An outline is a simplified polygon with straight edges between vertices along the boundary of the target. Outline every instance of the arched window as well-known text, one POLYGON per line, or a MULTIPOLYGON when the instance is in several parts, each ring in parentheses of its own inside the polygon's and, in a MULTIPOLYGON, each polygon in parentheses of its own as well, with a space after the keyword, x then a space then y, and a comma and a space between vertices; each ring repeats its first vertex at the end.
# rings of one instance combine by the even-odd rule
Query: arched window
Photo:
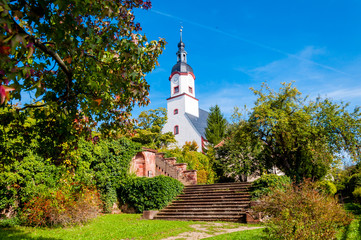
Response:
POLYGON ((174 93, 178 93, 179 91, 179 86, 175 86, 177 87, 174 87, 174 93))
POLYGON ((174 115, 178 114, 178 109, 174 109, 174 115))
POLYGON ((192 87, 189 87, 189 92, 192 93, 193 93, 193 91, 192 87))
POLYGON ((174 128, 174 135, 175 135, 179 134, 179 127, 177 124, 174 128))

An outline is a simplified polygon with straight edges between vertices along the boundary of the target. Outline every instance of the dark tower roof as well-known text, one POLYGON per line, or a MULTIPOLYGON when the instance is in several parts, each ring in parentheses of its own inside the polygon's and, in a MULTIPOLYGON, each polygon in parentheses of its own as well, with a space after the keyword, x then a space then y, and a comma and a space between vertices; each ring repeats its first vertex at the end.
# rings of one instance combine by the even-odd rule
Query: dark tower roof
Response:
POLYGON ((180 31, 180 41, 178 44, 178 50, 176 54, 177 56, 177 62, 173 67, 171 73, 176 72, 189 72, 193 73, 193 69, 187 63, 187 53, 184 48, 185 48, 185 45, 183 41, 182 40, 182 28, 180 31))
POLYGON ((179 62, 173 66, 172 69, 171 73, 176 72, 192 72, 193 74, 193 68, 192 70, 191 66, 186 63, 182 62, 179 62))

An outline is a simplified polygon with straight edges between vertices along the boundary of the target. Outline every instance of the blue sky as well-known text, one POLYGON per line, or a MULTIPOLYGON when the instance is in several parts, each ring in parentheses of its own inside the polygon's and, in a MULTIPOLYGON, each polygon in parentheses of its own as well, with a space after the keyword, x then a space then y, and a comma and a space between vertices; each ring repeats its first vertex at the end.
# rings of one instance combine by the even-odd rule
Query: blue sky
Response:
POLYGON ((196 94, 201 108, 207 110, 217 103, 226 117, 230 116, 235 106, 241 107, 246 105, 251 108, 255 99, 250 87, 259 89, 262 82, 266 81, 273 89, 278 89, 281 82, 295 81, 296 86, 304 95, 329 97, 336 101, 344 100, 354 106, 361 106, 361 1, 355 0, 336 1, 332 0, 308 1, 268 1, 264 0, 244 1, 240 0, 222 1, 214 1, 184 0, 180 1, 152 0, 152 10, 147 11, 139 10, 135 12, 137 22, 140 22, 144 33, 150 41, 162 37, 169 43, 159 60, 159 66, 145 78, 151 86, 150 95, 151 103, 148 107, 134 110, 132 115, 137 116, 140 111, 152 108, 166 107, 166 100, 170 95, 169 77, 172 66, 176 63, 176 54, 180 26, 183 25, 183 39, 188 56, 188 63, 193 68, 196 79, 196 94))

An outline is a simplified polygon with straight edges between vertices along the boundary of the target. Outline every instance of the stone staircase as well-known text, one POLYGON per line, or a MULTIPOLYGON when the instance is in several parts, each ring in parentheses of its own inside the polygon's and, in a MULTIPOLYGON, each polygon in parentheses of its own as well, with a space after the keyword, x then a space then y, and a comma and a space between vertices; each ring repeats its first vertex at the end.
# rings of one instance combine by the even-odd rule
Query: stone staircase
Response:
POLYGON ((186 186, 183 191, 183 194, 179 195, 178 198, 165 208, 159 211, 153 219, 176 220, 210 221, 248 222, 247 212, 250 205, 250 194, 247 192, 251 185, 250 183, 218 183, 220 184, 200 185, 194 185, 186 186))

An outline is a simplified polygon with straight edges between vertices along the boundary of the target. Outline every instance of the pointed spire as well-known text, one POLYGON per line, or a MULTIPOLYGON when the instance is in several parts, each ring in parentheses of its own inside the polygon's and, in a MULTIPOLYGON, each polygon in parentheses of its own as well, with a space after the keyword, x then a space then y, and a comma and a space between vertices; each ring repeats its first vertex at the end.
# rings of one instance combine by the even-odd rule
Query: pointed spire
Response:
POLYGON ((185 45, 182 40, 182 28, 183 28, 181 25, 180 32, 180 42, 178 44, 178 52, 176 53, 177 55, 177 62, 182 62, 186 63, 187 61, 186 57, 187 53, 184 48, 185 46, 185 45))

